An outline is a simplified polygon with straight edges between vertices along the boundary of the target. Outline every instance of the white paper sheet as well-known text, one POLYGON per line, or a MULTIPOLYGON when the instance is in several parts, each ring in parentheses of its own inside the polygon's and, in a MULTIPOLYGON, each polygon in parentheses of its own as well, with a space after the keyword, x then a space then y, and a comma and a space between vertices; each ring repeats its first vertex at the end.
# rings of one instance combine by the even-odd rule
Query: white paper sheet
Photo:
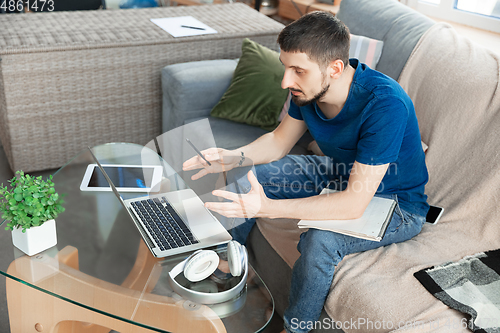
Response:
POLYGON ((217 33, 217 31, 193 17, 191 16, 184 16, 180 17, 160 18, 151 19, 149 20, 170 34, 174 37, 182 37, 200 35, 217 33))

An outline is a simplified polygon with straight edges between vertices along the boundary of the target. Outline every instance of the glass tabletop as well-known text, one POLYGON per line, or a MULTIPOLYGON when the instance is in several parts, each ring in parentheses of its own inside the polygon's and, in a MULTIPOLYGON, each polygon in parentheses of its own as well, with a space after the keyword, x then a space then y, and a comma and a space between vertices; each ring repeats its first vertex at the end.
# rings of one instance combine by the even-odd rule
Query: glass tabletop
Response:
MULTIPOLYGON (((13 246, 3 256, 11 257, 9 267, 0 267, 0 273, 24 286, 37 290, 77 308, 72 313, 82 313, 83 317, 74 319, 82 325, 89 325, 88 315, 84 312, 93 312, 93 318, 109 317, 112 321, 98 320, 94 324, 117 330, 124 325, 132 325, 153 331, 164 332, 188 331, 193 332, 260 332, 267 326, 274 311, 274 302, 267 287, 249 264, 247 284, 241 293, 229 301, 213 305, 202 305, 183 298, 174 292, 167 281, 167 274, 174 266, 186 258, 190 253, 180 254, 163 258, 155 258, 142 239, 138 230, 118 198, 110 189, 99 191, 84 189, 82 181, 94 159, 87 148, 55 173, 53 180, 58 193, 64 195, 65 212, 56 218, 57 245, 39 254, 29 257, 13 246)), ((137 185, 143 192, 119 192, 124 199, 185 189, 190 187, 172 166, 156 153, 155 145, 143 146, 125 143, 114 143, 93 147, 92 151, 102 165, 161 166, 161 177, 157 183, 149 184, 147 178, 137 185), (143 188, 154 185, 150 192, 143 188)), ((232 287, 225 278, 211 276, 195 286, 188 286, 194 289, 221 291, 232 287)), ((31 301, 8 296, 11 283, 6 286, 12 326, 11 302, 21 302, 20 307, 24 309, 31 301)), ((212 247, 222 259, 226 259, 225 246, 212 247)), ((10 233, 2 225, 0 232, 10 233)), ((122 172, 115 177, 126 179, 122 172)), ((43 312, 48 309, 36 309, 43 312)))

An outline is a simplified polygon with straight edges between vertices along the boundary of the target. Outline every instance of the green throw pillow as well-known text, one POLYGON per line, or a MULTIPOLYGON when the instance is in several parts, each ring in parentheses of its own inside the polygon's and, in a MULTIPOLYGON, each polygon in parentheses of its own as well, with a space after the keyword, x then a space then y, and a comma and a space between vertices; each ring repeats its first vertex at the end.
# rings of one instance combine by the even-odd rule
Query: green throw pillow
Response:
POLYGON ((248 39, 244 39, 242 45, 242 55, 235 70, 231 83, 229 87, 219 102, 211 111, 212 116, 231 120, 237 122, 261 127, 267 130, 273 130, 278 124, 278 117, 287 98, 288 90, 281 89, 281 82, 284 72, 284 68, 279 59, 278 53, 248 39))

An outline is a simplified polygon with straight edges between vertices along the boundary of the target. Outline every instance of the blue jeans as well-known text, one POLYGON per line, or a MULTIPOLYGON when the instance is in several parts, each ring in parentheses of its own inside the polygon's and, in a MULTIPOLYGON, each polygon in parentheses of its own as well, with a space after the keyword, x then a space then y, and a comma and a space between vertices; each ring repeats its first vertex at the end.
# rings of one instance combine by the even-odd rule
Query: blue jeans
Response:
MULTIPOLYGON (((311 228, 306 232, 301 234, 298 249, 301 255, 294 265, 293 269, 289 299, 289 305, 284 314, 284 325, 287 332, 307 332, 307 322, 316 322, 319 318, 331 285, 335 269, 341 260, 348 254, 365 251, 394 243, 402 242, 412 238, 420 232, 425 221, 425 217, 412 214, 403 210, 397 205, 395 213, 381 242, 366 240, 326 231, 311 228)), ((346 170, 343 165, 335 164, 330 158, 323 156, 305 156, 289 155, 280 160, 262 165, 255 166, 254 171, 267 196, 272 199, 299 198, 317 195, 329 184, 339 190, 343 190, 347 184, 346 170)), ((245 193, 251 188, 246 176, 248 168, 238 168, 228 173, 229 190, 245 193)), ((255 223, 255 219, 246 219, 245 222, 230 230, 234 239, 244 244, 251 229, 255 223)), ((393 198, 397 201, 397 196, 376 194, 378 196, 393 198)))

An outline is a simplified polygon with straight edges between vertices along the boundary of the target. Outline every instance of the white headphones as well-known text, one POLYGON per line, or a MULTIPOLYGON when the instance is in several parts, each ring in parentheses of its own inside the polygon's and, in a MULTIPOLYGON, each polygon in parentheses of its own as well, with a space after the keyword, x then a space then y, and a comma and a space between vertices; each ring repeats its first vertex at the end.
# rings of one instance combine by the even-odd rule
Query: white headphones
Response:
POLYGON ((209 250, 198 250, 186 259, 178 264, 169 272, 168 277, 169 284, 176 293, 185 298, 198 303, 205 304, 214 304, 224 302, 233 298, 239 294, 246 284, 248 273, 248 256, 246 248, 242 245, 235 241, 230 241, 227 246, 227 257, 230 271, 233 278, 229 279, 229 284, 236 277, 243 276, 235 286, 232 286, 227 290, 219 292, 216 284, 204 283, 212 281, 201 281, 212 275, 215 272, 219 264, 219 256, 215 251, 209 250), (184 273, 185 278, 192 282, 201 282, 187 289, 174 279, 181 273, 184 273))

